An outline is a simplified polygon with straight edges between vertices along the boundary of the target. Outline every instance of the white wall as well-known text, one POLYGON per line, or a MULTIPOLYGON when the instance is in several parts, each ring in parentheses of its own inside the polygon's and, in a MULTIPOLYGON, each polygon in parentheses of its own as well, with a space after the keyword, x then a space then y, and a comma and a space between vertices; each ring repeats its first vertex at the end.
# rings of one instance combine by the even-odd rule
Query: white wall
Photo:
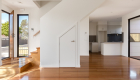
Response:
POLYGON ((140 9, 138 10, 137 10, 131 13, 127 14, 126 15, 122 17, 122 32, 124 32, 124 42, 122 44, 122 54, 123 56, 127 56, 128 58, 128 19, 136 16, 140 15, 140 9))
POLYGON ((12 9, 3 4, 2 5, 2 10, 6 11, 10 13, 12 12, 12 9))
MULTIPOLYGON (((37 8, 25 9, 25 11, 20 11, 19 9, 15 10, 13 11, 15 11, 14 18, 14 24, 15 28, 14 29, 15 35, 17 35, 17 18, 17 14, 29 14, 29 55, 30 53, 31 52, 36 50, 36 47, 40 47, 40 34, 34 37, 33 36, 34 34, 40 30, 40 18, 49 11, 60 2, 55 1, 53 2, 45 2, 41 4, 44 5, 40 8, 37 8), (31 30, 31 28, 34 28, 34 31, 31 30)), ((14 42, 15 42, 14 49, 15 52, 13 53, 15 53, 14 56, 17 57, 17 36, 15 37, 14 42)))
MULTIPOLYGON (((75 25, 75 23, 79 21, 83 18, 87 16, 94 10, 102 4, 105 0, 62 0, 61 2, 50 11, 41 18, 41 39, 40 43, 41 51, 40 59, 41 63, 41 67, 59 67, 59 38, 62 33, 70 27, 75 25)), ((79 60, 80 54, 77 53, 77 55, 78 55, 76 59, 77 59, 76 66, 80 66, 80 58, 79 60)))
MULTIPOLYGON (((1 48, 0 48, 0 65, 2 65, 2 60, 1 59, 3 59, 1 58, 1 48)), ((0 11, 0 33, 1 33, 1 11, 0 11)), ((2 9, 2 0, 0 0, 0 10, 2 9)), ((0 36, 0 45, 1 45, 1 36, 0 36)), ((0 46, 0 47, 2 47, 0 46)))
POLYGON ((121 22, 108 22, 107 33, 108 34, 117 33, 121 34, 122 33, 122 29, 121 22))
POLYGON ((97 23, 93 22, 89 22, 89 35, 97 35, 97 23))
POLYGON ((85 18, 80 21, 80 55, 83 56, 89 56, 89 16, 85 18))

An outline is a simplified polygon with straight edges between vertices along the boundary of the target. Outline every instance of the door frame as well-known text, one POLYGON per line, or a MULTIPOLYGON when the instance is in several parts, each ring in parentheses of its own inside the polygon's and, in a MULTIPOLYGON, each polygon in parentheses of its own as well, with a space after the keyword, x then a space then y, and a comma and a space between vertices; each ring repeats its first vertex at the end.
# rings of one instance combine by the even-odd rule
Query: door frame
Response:
POLYGON ((79 26, 80 28, 79 23, 81 22, 77 22, 62 32, 57 38, 58 45, 57 46, 57 51, 59 56, 58 59, 59 59, 58 64, 60 68, 60 38, 70 30, 71 30, 74 26, 76 30, 74 31, 76 31, 75 38, 75 47, 76 45, 75 49, 76 47, 75 52, 75 67, 80 67, 80 55, 79 51, 80 51, 78 47, 80 46, 79 43, 80 45, 79 37, 80 33, 80 29, 79 26))
POLYGON ((134 58, 130 56, 130 21, 136 18, 139 18, 140 16, 140 15, 133 17, 128 19, 128 57, 135 59, 140 60, 140 59, 134 58))
POLYGON ((4 10, 0 10, 3 12, 9 14, 9 50, 8 48, 9 52, 9 57, 4 58, 1 60, 5 59, 10 58, 10 13, 4 10))
MULTIPOLYGON (((28 16, 28 25, 29 23, 29 14, 17 14, 17 57, 28 57, 29 55, 29 32, 28 35, 28 56, 19 56, 19 16, 28 16)), ((28 26, 28 32, 29 30, 29 24, 28 26)))

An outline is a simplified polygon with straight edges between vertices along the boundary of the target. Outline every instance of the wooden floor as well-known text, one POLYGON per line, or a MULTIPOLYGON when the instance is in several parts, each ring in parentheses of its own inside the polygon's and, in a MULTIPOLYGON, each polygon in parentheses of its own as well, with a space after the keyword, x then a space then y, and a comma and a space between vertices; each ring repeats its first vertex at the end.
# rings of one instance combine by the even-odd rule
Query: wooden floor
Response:
POLYGON ((140 62, 139 60, 131 59, 126 57, 118 56, 102 56, 101 54, 97 53, 90 53, 90 56, 85 57, 81 57, 81 68, 45 68, 33 70, 24 74, 18 75, 8 80, 140 80, 140 62))
POLYGON ((9 58, 2 60, 2 66, 0 66, 0 80, 8 80, 10 78, 15 76, 16 75, 21 73, 21 72, 29 70, 30 69, 25 68, 27 69, 24 68, 27 66, 24 66, 28 63, 30 63, 28 62, 32 59, 29 57, 25 57, 21 58, 22 57, 18 58, 14 58, 14 59, 9 58))

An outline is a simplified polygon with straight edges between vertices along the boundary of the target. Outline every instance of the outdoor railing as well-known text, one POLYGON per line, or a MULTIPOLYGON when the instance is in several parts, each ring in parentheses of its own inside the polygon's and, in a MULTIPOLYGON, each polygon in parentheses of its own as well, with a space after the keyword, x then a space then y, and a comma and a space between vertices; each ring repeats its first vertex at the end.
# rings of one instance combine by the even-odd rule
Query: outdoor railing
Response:
POLYGON ((28 56, 28 47, 19 47, 19 56, 28 56))

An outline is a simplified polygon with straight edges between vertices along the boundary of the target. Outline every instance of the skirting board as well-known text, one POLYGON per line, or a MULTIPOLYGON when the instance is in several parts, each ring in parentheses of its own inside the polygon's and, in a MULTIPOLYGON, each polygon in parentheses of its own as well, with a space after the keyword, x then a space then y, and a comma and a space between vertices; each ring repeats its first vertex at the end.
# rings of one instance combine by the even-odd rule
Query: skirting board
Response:
POLYGON ((89 56, 89 54, 85 55, 84 53, 84 55, 82 54, 79 56, 89 56))
MULTIPOLYGON (((40 64, 40 68, 59 68, 59 66, 52 66, 54 67, 46 66, 41 66, 40 64)), ((76 68, 80 68, 81 66, 80 65, 76 65, 75 69, 76 68)))
POLYGON ((40 65, 40 68, 59 68, 59 66, 55 66, 51 67, 53 66, 48 66, 40 65))
POLYGON ((101 54, 101 55, 106 56, 123 56, 118 54, 119 55, 105 55, 101 54))
POLYGON ((80 65, 76 65, 76 68, 80 68, 82 66, 80 65))

